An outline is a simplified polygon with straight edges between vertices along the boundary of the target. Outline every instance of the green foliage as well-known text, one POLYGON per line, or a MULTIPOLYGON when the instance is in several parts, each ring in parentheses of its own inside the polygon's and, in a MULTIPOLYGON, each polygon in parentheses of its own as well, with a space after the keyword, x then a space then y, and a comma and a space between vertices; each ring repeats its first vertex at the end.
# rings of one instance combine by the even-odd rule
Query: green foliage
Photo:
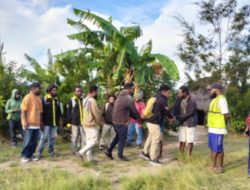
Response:
POLYGON ((67 172, 57 169, 49 170, 51 169, 42 169, 34 167, 30 170, 19 168, 14 167, 14 168, 7 170, 3 171, 1 175, 0 181, 1 185, 0 189, 11 190, 11 189, 26 190, 38 190, 42 189, 51 190, 67 190, 71 189, 80 190, 84 189, 85 190, 94 190, 111 189, 111 185, 109 181, 105 179, 101 178, 97 178, 89 176, 80 177, 71 175, 67 172))
POLYGON ((97 83, 101 86, 108 92, 112 92, 124 83, 135 81, 134 82, 142 88, 146 86, 144 85, 150 83, 153 85, 153 81, 156 75, 152 67, 156 61, 162 65, 163 71, 163 75, 159 76, 166 82, 175 81, 179 79, 179 74, 176 66, 173 61, 164 55, 156 54, 151 54, 152 46, 152 41, 148 42, 139 52, 133 41, 141 36, 143 34, 139 25, 116 28, 112 23, 112 19, 105 19, 88 11, 78 10, 80 9, 74 9, 75 15, 80 17, 79 21, 68 19, 68 24, 69 24, 77 28, 79 32, 68 36, 70 39, 79 41, 84 46, 79 49, 62 53, 56 56, 56 62, 60 64, 61 66, 66 64, 71 60, 73 60, 81 56, 81 60, 85 59, 84 63, 85 67, 84 68, 89 77, 85 76, 85 83, 97 83), (87 26, 86 22, 90 22, 97 26, 98 30, 92 30, 87 26), (162 77, 166 75, 169 77, 162 77))

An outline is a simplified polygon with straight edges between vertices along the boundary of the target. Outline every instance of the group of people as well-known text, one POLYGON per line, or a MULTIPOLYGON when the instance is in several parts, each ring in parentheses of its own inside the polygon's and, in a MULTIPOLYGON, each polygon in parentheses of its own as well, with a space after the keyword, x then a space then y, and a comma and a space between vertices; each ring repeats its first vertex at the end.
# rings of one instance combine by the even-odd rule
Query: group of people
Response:
MULTIPOLYGON (((135 94, 133 97, 134 89, 133 84, 125 84, 124 89, 119 92, 117 96, 113 95, 108 95, 106 103, 101 112, 97 103, 98 87, 94 85, 89 88, 88 94, 84 97, 81 86, 74 87, 74 96, 70 98, 66 106, 66 117, 64 120, 63 108, 62 104, 57 96, 57 86, 53 84, 49 85, 47 89, 47 94, 42 98, 40 97, 41 85, 38 83, 33 83, 29 93, 22 99, 21 92, 16 89, 12 91, 12 95, 6 105, 6 111, 10 125, 11 142, 13 147, 17 147, 16 132, 18 129, 23 136, 23 148, 21 154, 21 162, 26 163, 30 161, 36 161, 41 158, 46 142, 48 142, 48 150, 50 156, 54 156, 54 148, 57 135, 57 128, 66 122, 66 126, 71 128, 71 135, 72 153, 77 156, 82 160, 93 161, 94 157, 93 150, 99 141, 99 147, 109 159, 114 159, 113 154, 114 149, 118 144, 118 152, 117 159, 121 161, 128 161, 128 158, 124 156, 124 150, 125 146, 132 146, 134 142, 134 136, 136 131, 137 137, 136 144, 138 149, 143 148, 141 156, 153 165, 163 165, 160 161, 163 133, 164 120, 168 120, 170 124, 177 121, 180 125, 179 132, 179 151, 184 154, 187 145, 188 154, 191 155, 194 146, 196 127, 198 122, 196 104, 195 100, 189 92, 188 87, 184 86, 179 88, 176 102, 171 109, 168 105, 168 100, 171 95, 171 88, 167 85, 161 85, 154 97, 150 98, 146 104, 143 101, 142 94, 135 94), (148 135, 143 147, 143 127, 144 122, 148 130, 148 135), (103 127, 99 136, 99 126, 103 127), (37 156, 33 155, 37 150, 37 156)), ((229 117, 229 112, 226 99, 223 95, 223 86, 218 83, 214 83, 210 88, 211 101, 208 114, 208 145, 211 151, 211 158, 212 160, 211 169, 219 173, 224 173, 223 162, 224 158, 223 141, 223 137, 227 132, 226 128, 229 117)))

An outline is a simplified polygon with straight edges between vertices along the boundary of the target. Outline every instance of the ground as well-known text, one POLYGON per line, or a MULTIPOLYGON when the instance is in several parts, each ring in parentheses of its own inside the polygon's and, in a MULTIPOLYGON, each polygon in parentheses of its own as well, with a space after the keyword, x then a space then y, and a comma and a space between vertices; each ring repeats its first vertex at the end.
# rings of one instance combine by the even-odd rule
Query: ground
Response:
POLYGON ((207 146, 207 129, 198 126, 197 135, 197 139, 193 156, 179 155, 178 149, 177 134, 171 133, 165 139, 162 162, 165 164, 161 167, 151 166, 148 162, 142 159, 140 155, 140 150, 132 147, 126 148, 125 155, 131 160, 128 162, 110 161, 99 151, 95 152, 97 163, 84 163, 70 153, 70 143, 57 142, 56 150, 57 154, 55 158, 49 158, 47 152, 43 159, 38 162, 34 162, 26 164, 19 163, 20 148, 14 149, 10 148, 8 142, 1 142, 0 147, 0 190, 4 189, 46 189, 50 190, 87 189, 92 190, 107 189, 138 190, 142 189, 155 190, 180 190, 201 190, 230 189, 234 190, 238 189, 240 190, 249 189, 250 185, 250 179, 247 178, 247 162, 248 146, 247 139, 238 135, 228 135, 225 140, 225 150, 226 154, 225 161, 225 173, 218 175, 208 169, 209 161, 209 152, 207 146))

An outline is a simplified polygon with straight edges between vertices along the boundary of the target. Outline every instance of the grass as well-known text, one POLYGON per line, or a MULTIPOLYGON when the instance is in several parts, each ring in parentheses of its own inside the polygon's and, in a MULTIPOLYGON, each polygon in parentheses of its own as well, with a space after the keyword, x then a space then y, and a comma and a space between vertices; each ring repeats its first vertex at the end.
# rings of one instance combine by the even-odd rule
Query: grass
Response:
POLYGON ((30 168, 32 169, 28 169, 15 168, 6 170, 1 174, 0 181, 0 185, 1 183, 0 189, 7 190, 38 190, 42 189, 49 190, 67 190, 71 189, 78 190, 98 190, 107 189, 107 190, 111 189, 111 184, 109 180, 102 178, 96 178, 88 176, 82 177, 73 176, 66 172, 59 169, 48 170, 35 167, 30 168))
POLYGON ((178 161, 175 166, 167 166, 162 169, 159 173, 154 175, 150 174, 145 174, 135 177, 129 177, 123 178, 121 184, 120 189, 125 190, 195 190, 216 190, 220 189, 227 190, 244 190, 249 189, 250 185, 250 181, 247 177, 247 148, 246 140, 238 137, 231 136, 225 139, 226 146, 226 150, 225 165, 226 172, 223 174, 216 174, 212 171, 210 171, 207 167, 210 161, 208 157, 207 158, 208 153, 207 149, 204 145, 196 147, 195 153, 192 158, 188 157, 183 157, 179 156, 178 161))
POLYGON ((247 176, 247 164, 248 146, 247 139, 234 135, 230 135, 225 138, 225 173, 219 175, 207 169, 210 162, 209 153, 206 143, 195 146, 193 157, 183 156, 179 155, 177 149, 167 150, 167 153, 177 157, 177 160, 170 162, 159 168, 155 167, 149 166, 147 162, 135 156, 138 154, 138 150, 131 148, 126 149, 126 154, 129 158, 133 158, 127 163, 123 163, 116 161, 108 161, 102 153, 96 151, 98 163, 82 163, 77 158, 70 156, 70 143, 58 143, 56 148, 59 155, 52 159, 48 157, 48 155, 45 151, 45 161, 22 166, 19 163, 20 148, 16 149, 9 148, 8 144, 0 144, 0 190, 24 190, 36 190, 40 189, 51 190, 69 190, 73 189, 90 190, 107 190, 111 189, 132 190, 213 190, 221 189, 226 190, 245 190, 250 188, 250 180, 247 176), (54 163, 63 163, 70 160, 71 165, 66 167, 73 167, 69 170, 59 165, 54 166, 54 163), (74 166, 79 170, 74 172, 74 166), (8 167, 2 167, 8 164, 8 167), (45 165, 50 162, 49 166, 45 165))

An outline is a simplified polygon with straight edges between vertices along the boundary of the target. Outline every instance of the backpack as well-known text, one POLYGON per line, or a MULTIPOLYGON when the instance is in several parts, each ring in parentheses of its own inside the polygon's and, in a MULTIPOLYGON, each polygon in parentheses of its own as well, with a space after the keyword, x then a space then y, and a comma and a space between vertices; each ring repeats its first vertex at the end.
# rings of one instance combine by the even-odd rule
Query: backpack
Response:
POLYGON ((146 119, 150 118, 153 114, 152 110, 153 112, 153 107, 156 101, 156 98, 155 97, 151 97, 147 102, 146 106, 143 112, 143 115, 145 119, 146 119))

